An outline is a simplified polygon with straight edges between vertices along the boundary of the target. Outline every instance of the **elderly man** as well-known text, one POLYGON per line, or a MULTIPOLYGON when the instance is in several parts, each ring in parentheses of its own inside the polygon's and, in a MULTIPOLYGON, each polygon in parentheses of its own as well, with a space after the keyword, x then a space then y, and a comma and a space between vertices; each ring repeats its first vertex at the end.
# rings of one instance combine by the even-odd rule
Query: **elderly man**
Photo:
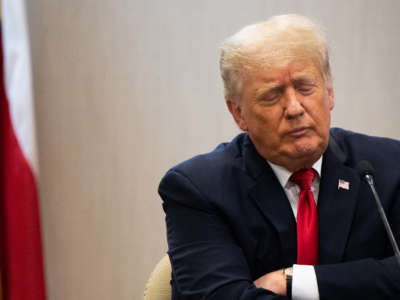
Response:
POLYGON ((377 186, 397 240, 400 233, 400 168, 395 167, 400 153, 400 143, 393 140, 366 136, 339 129, 330 129, 330 111, 335 107, 327 45, 322 30, 308 19, 295 15, 275 16, 265 22, 246 27, 227 40, 222 47, 220 65, 225 88, 226 103, 236 123, 244 132, 229 143, 222 144, 210 153, 195 157, 172 168, 162 180, 159 189, 166 215, 169 255, 172 265, 173 299, 400 299, 400 268, 396 262, 372 196, 366 183, 360 180, 356 167, 360 160, 369 160, 376 169, 377 186))

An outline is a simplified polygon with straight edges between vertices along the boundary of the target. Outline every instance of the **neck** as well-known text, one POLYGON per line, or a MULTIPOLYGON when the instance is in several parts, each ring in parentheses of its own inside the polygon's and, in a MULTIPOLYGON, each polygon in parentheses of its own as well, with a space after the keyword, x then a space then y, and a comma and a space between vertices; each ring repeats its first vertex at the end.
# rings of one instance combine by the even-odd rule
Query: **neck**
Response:
POLYGON ((307 169, 312 168, 315 163, 321 158, 321 155, 318 155, 318 156, 306 159, 285 160, 276 161, 272 160, 268 160, 274 164, 282 167, 293 173, 302 169, 307 169))

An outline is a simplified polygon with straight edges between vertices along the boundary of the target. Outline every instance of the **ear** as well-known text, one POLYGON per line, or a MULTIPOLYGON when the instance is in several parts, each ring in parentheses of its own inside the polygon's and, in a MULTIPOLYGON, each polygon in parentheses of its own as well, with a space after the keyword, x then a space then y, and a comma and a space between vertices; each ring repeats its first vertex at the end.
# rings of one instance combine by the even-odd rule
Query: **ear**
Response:
POLYGON ((327 93, 328 91, 329 107, 331 111, 334 107, 334 91, 332 87, 328 87, 327 93))
POLYGON ((241 130, 246 131, 248 130, 247 124, 243 115, 242 107, 241 107, 240 103, 235 102, 227 99, 226 102, 226 104, 236 123, 241 130))

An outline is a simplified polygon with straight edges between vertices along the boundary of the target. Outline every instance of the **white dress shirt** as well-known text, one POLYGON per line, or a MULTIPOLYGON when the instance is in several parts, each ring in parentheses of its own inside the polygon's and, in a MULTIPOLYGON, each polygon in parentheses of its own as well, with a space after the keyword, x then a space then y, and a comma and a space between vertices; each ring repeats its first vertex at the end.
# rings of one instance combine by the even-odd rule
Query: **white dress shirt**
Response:
MULTIPOLYGON (((317 280, 314 267, 309 265, 299 265, 295 264, 293 267, 292 292, 292 299, 297 300, 319 300, 319 294, 317 280)), ((271 167, 278 179, 285 192, 286 195, 290 203, 294 216, 297 221, 297 210, 300 191, 300 187, 289 180, 292 173, 281 166, 279 166, 267 161, 271 167)), ((317 162, 313 166, 313 168, 317 173, 312 183, 311 189, 317 205, 319 191, 322 161, 322 155, 317 162)))

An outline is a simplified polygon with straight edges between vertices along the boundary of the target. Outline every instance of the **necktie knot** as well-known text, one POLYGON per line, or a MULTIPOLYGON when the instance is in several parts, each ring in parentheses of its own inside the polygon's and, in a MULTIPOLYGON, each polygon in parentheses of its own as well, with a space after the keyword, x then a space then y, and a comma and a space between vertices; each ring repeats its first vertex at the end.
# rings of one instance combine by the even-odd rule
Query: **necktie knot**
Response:
POLYGON ((316 174, 314 170, 315 169, 310 168, 308 169, 303 169, 295 172, 291 175, 290 180, 291 181, 299 186, 301 190, 309 190, 311 189, 311 185, 316 174))

